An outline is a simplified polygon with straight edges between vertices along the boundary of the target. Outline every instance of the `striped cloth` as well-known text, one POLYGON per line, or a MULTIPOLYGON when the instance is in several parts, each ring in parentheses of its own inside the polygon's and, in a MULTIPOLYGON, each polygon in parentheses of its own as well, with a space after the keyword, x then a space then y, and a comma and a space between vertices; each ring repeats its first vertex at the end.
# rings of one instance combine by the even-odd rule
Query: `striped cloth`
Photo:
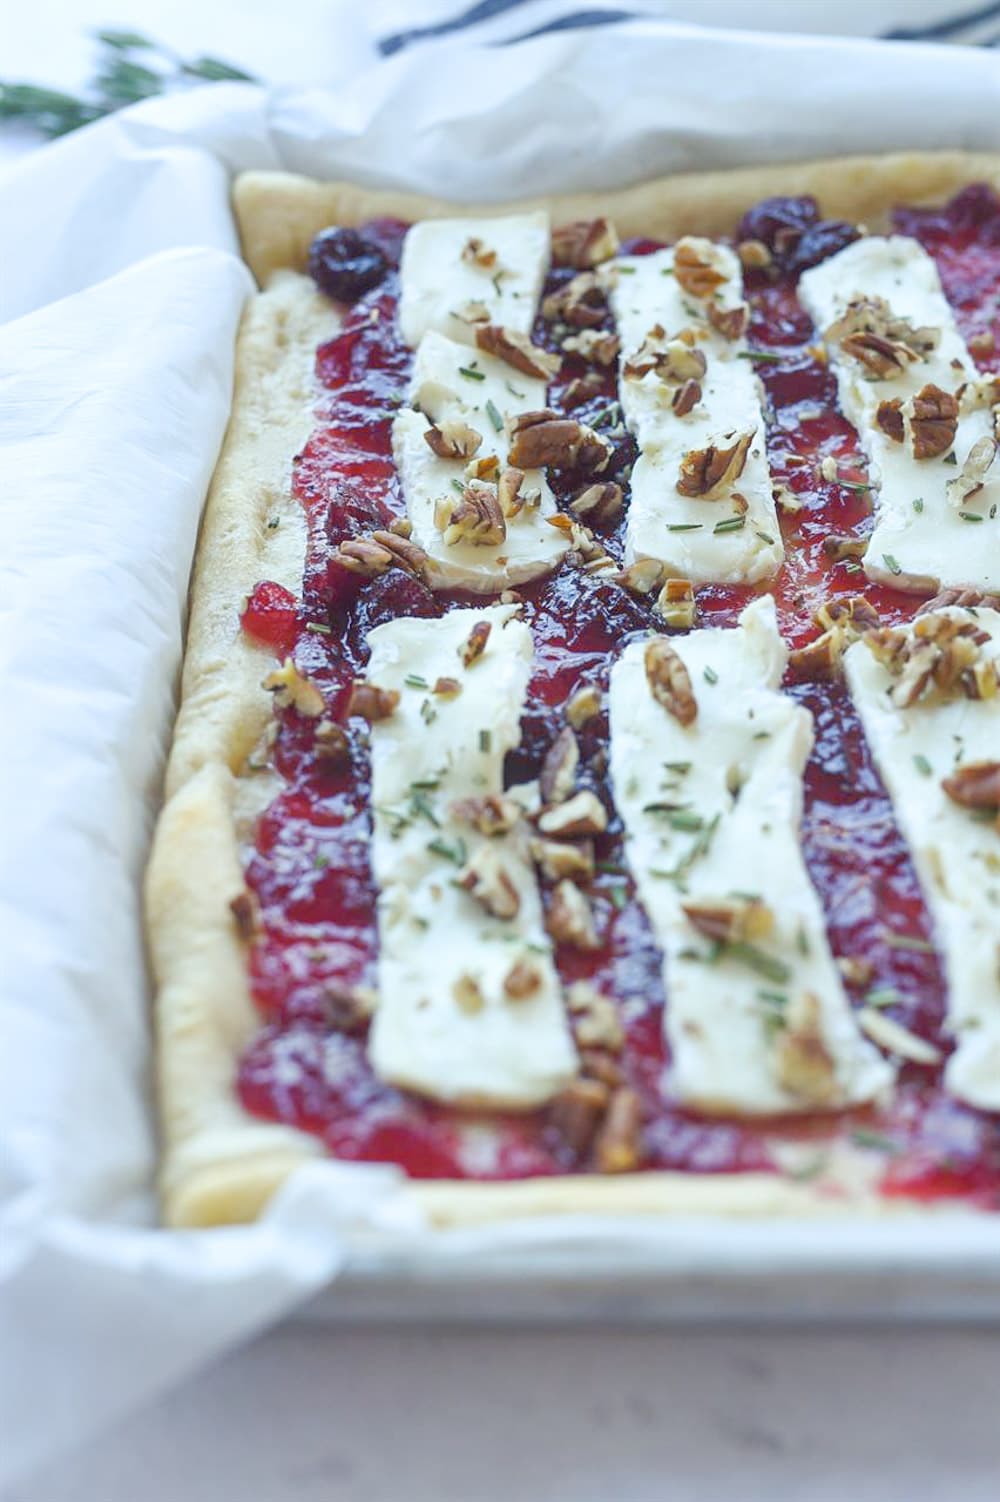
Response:
POLYGON ((1000 3, 969 0, 840 0, 836 6, 808 0, 623 0, 620 5, 601 0, 418 0, 375 0, 368 21, 380 55, 389 56, 418 44, 460 37, 474 44, 497 45, 583 28, 609 26, 631 19, 652 18, 747 30, 866 36, 896 40, 1000 47, 1000 3))

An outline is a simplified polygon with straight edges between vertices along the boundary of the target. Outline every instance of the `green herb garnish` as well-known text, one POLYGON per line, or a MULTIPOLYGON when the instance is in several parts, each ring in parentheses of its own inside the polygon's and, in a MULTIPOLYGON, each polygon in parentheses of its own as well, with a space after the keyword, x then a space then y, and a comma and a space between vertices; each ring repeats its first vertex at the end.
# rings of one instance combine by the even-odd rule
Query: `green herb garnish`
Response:
POLYGON ((503 428, 503 419, 499 411, 491 399, 488 399, 485 405, 485 409, 495 430, 499 433, 503 428))

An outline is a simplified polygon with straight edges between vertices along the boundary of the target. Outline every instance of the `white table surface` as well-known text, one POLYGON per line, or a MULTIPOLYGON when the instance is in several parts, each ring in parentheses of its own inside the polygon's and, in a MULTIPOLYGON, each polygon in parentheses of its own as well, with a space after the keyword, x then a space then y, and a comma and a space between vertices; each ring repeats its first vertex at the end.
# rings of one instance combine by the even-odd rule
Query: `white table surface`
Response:
MULTIPOLYGON (((402 1496, 413 1502, 723 1502, 745 1497, 781 1502, 923 1502, 995 1502, 1000 1492, 1000 1333, 964 1330, 598 1331, 520 1332, 341 1330, 292 1324, 257 1341, 110 1433, 4 1494, 2 1502, 377 1502, 402 1496)), ((146 29, 185 52, 212 51, 274 79, 319 82, 336 70, 310 42, 343 17, 345 0, 299 0, 278 8, 268 0, 127 0, 32 0, 31 6, 4 5, 0 75, 75 87, 88 67, 84 29, 103 23, 146 29)), ((814 29, 819 0, 800 0, 805 29, 814 29)), ((27 138, 0 140, 0 157, 29 149, 27 138)), ((664 12, 692 19, 691 5, 664 3, 664 12)), ((718 19, 733 21, 734 0, 725 0, 718 19)), ((911 22, 920 18, 921 0, 909 0, 911 22)))

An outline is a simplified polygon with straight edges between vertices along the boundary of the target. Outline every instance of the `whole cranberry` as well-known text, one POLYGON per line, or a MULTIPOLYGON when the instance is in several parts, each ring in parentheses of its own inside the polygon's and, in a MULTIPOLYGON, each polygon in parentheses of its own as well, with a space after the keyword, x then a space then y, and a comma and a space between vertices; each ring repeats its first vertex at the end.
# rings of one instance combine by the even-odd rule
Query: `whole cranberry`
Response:
POLYGON ((783 259, 783 263, 791 273, 798 274, 828 258, 859 238, 860 233, 857 227, 845 221, 824 220, 805 230, 783 259))
POLYGON ((319 232, 310 246, 308 265, 309 273, 321 291, 331 298, 344 303, 352 303, 382 280, 388 268, 387 258, 379 246, 353 229, 342 227, 332 227, 319 232))
POLYGON ((818 205, 812 196, 791 197, 778 196, 765 199, 756 204, 743 216, 737 231, 737 240, 756 240, 764 243, 771 252, 780 257, 819 219, 818 205))

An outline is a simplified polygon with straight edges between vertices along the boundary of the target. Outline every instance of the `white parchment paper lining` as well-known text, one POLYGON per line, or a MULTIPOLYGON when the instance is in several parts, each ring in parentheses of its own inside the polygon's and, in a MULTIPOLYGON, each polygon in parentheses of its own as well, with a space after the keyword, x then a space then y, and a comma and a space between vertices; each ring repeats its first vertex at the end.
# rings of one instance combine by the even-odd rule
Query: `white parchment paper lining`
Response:
MULTIPOLYGON (((618 185, 664 171, 905 147, 1000 147, 1000 71, 994 54, 723 33, 640 21, 607 33, 564 34, 478 55, 451 43, 390 59, 331 95, 227 85, 144 104, 19 162, 0 183, 0 677, 0 1390, 5 1432, 0 1479, 31 1468, 285 1313, 338 1274, 348 1227, 391 1229, 458 1266, 520 1250, 572 1259, 589 1245, 680 1270, 705 1246, 690 1230, 640 1223, 530 1224, 441 1237, 421 1227, 395 1171, 321 1164, 302 1170, 256 1227, 183 1234, 155 1229, 147 999, 138 894, 174 706, 186 590, 200 509, 225 428, 231 392, 234 332, 251 281, 238 256, 226 192, 234 170, 271 167, 490 201, 531 191, 618 185)), ((752 1255, 777 1255, 766 1238, 752 1255)))

